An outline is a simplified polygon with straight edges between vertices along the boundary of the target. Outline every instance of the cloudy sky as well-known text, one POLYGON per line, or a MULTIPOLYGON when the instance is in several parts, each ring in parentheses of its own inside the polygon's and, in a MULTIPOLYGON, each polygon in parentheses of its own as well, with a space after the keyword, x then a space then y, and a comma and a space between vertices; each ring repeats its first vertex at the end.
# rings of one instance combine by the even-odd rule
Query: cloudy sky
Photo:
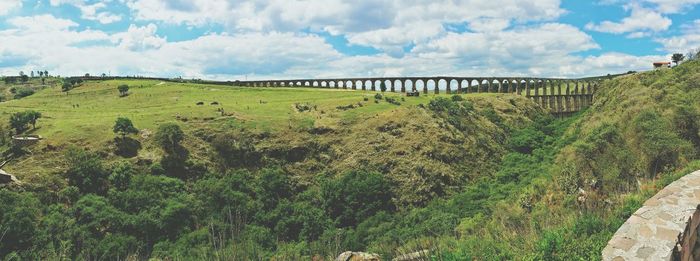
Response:
POLYGON ((581 77, 648 69, 653 61, 670 60, 670 54, 700 47, 700 0, 528 0, 155 0, 0 0, 0 75, 16 75, 19 71, 44 70, 61 75, 102 74, 197 78, 232 80, 236 79, 454 75, 459 76, 518 76, 581 77))

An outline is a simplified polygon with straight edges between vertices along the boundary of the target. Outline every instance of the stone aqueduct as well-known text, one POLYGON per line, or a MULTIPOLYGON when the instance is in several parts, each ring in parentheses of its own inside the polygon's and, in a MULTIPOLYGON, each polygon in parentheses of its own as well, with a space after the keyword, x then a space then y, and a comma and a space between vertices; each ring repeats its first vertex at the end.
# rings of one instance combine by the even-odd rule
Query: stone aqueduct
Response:
POLYGON ((248 87, 298 87, 364 90, 379 91, 382 82, 389 92, 420 92, 427 94, 431 92, 427 86, 433 85, 432 92, 438 95, 442 90, 448 94, 485 93, 513 93, 526 96, 552 112, 556 114, 565 114, 579 111, 591 105, 593 101, 593 96, 598 86, 597 78, 589 79, 524 78, 505 77, 501 78, 444 77, 395 77, 393 78, 372 78, 316 79, 276 80, 250 81, 235 81, 233 85, 248 87), (437 86, 445 86, 444 91, 437 86))

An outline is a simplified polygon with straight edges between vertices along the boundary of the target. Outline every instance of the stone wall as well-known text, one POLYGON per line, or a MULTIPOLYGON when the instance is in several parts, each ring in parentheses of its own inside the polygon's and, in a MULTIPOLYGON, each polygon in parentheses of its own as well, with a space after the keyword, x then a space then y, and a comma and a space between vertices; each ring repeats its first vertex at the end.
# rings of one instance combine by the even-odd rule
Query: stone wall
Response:
POLYGON ((643 204, 642 208, 638 209, 617 231, 602 252, 602 259, 606 261, 611 260, 700 260, 700 248, 696 247, 698 232, 698 226, 700 222, 700 171, 696 171, 672 183, 643 204))

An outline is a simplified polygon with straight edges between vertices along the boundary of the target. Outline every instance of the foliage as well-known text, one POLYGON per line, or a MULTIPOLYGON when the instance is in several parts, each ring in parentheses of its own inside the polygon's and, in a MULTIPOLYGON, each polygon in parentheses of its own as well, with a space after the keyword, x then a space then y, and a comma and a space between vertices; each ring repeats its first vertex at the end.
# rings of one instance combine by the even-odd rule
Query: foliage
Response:
POLYGON ((136 129, 130 119, 123 117, 118 117, 113 128, 113 132, 118 134, 125 138, 126 135, 133 134, 137 134, 140 130, 136 129))
POLYGON ((673 166, 677 161, 680 154, 683 149, 688 147, 687 142, 679 138, 676 134, 668 129, 669 124, 657 113, 653 111, 643 111, 633 120, 632 124, 634 132, 637 133, 637 139, 639 148, 642 153, 642 163, 647 172, 650 177, 655 175, 659 172, 667 167, 673 166))
POLYGON ((256 150, 253 140, 249 137, 244 135, 235 135, 228 133, 216 135, 213 139, 212 144, 221 160, 222 166, 226 168, 245 167, 256 167, 261 161, 262 154, 256 150))
POLYGON ((83 149, 75 147, 70 147, 65 154, 65 159, 68 166, 65 175, 68 180, 69 185, 77 187, 83 194, 93 193, 102 195, 106 192, 108 184, 107 180, 110 173, 105 168, 101 159, 100 156, 95 153, 87 151, 83 149))
POLYGON ((34 90, 27 88, 21 88, 17 90, 14 96, 14 99, 20 99, 29 96, 33 95, 35 92, 34 90))
POLYGON ((155 140, 161 147, 166 153, 173 154, 178 154, 179 151, 183 149, 180 143, 184 138, 184 133, 181 129, 180 126, 174 123, 166 123, 159 126, 155 134, 155 140))
POLYGON ((129 87, 128 85, 124 84, 118 86, 118 90, 120 94, 121 97, 128 95, 129 87))
POLYGON ((63 81, 62 87, 62 91, 65 92, 69 91, 74 88, 73 84, 67 81, 65 81, 64 83, 63 81))
POLYGON ((28 129, 27 125, 31 124, 34 129, 36 128, 36 123, 38 119, 42 116, 40 112, 35 111, 31 110, 27 110, 29 111, 18 112, 11 115, 10 120, 10 124, 11 128, 15 129, 16 133, 20 134, 28 129))
POLYGON ((672 56, 672 62, 676 63, 677 65, 685 59, 685 56, 681 53, 674 53, 672 56))
POLYGON ((325 182, 322 186, 321 190, 323 201, 323 206, 330 215, 342 227, 355 226, 365 219, 381 211, 389 211, 393 209, 391 201, 392 197, 388 183, 381 174, 372 172, 351 171, 342 176, 339 180, 333 180, 325 182))

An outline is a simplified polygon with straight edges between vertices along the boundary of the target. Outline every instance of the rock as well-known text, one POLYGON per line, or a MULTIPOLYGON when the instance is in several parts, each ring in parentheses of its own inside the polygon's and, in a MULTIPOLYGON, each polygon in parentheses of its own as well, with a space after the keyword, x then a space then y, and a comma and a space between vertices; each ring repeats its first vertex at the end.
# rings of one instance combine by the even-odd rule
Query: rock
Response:
POLYGON ((379 255, 375 254, 361 252, 357 252, 347 251, 342 253, 334 260, 337 261, 380 261, 381 259, 379 255))
POLYGON ((19 181, 15 176, 11 175, 0 169, 0 184, 16 183, 20 182, 19 181))

